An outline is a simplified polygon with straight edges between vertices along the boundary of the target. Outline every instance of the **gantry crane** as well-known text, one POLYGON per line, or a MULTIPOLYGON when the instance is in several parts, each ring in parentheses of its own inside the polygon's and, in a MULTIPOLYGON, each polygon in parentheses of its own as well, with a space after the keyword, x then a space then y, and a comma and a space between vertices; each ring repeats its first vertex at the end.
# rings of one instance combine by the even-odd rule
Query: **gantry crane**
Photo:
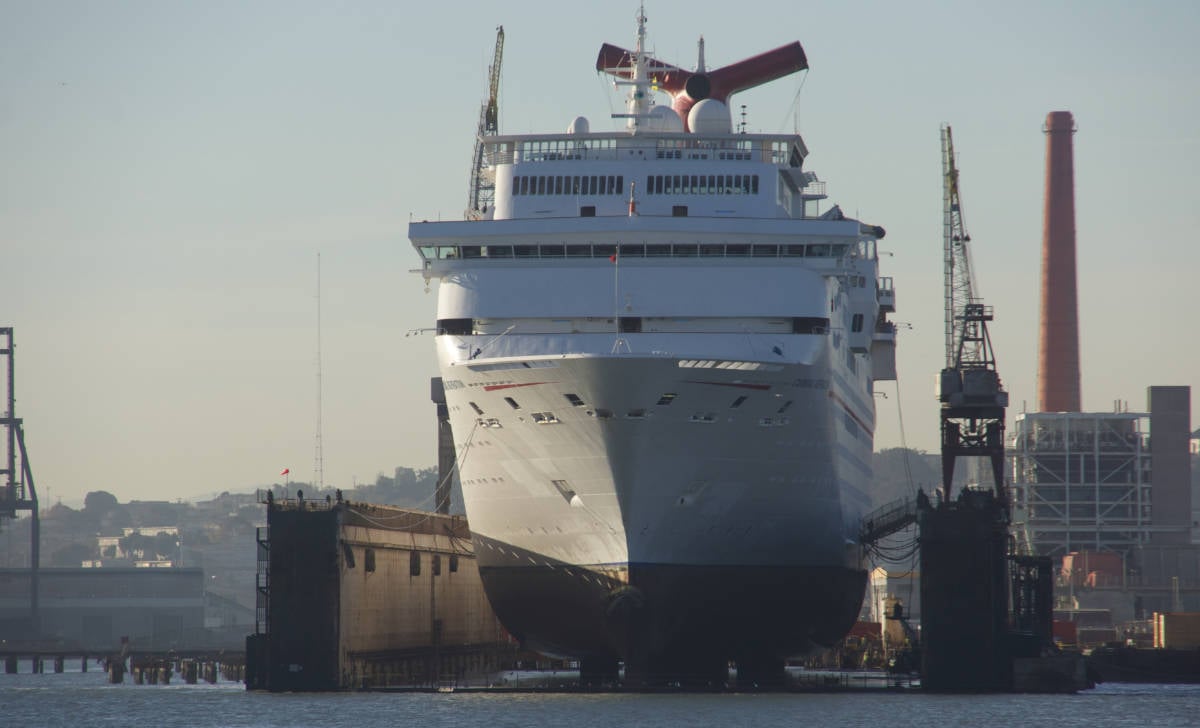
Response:
POLYGON ((489 69, 488 95, 482 104, 473 155, 468 205, 465 215, 468 220, 482 219, 491 209, 495 198, 495 183, 494 174, 486 158, 487 137, 496 135, 498 131, 498 95, 504 40, 504 31, 502 26, 498 26, 493 61, 489 69))
POLYGON ((943 200, 946 364, 939 377, 938 395, 941 405, 942 498, 948 503, 956 458, 960 456, 986 457, 990 459, 997 499, 1007 504, 1003 465, 1005 414, 1009 396, 1001 384, 987 326, 993 318, 992 308, 983 304, 976 292, 969 256, 970 237, 965 227, 951 128, 944 124, 941 129, 942 159, 944 191, 943 200))

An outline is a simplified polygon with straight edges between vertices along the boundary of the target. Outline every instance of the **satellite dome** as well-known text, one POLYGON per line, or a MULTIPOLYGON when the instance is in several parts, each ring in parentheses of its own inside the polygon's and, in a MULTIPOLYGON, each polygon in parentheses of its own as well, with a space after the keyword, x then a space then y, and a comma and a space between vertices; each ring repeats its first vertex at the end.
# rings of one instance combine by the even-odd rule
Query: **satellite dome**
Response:
POLYGON ((668 132, 683 132, 683 121, 671 106, 663 105, 656 105, 651 109, 649 114, 650 118, 646 121, 645 126, 648 130, 668 132))
POLYGON ((731 133, 732 125, 729 109, 724 103, 711 98, 699 101, 691 109, 688 116, 688 126, 693 133, 702 134, 726 134, 731 133))
POLYGON ((573 134, 588 134, 590 131, 590 125, 586 117, 582 116, 577 116, 570 124, 566 133, 573 134))

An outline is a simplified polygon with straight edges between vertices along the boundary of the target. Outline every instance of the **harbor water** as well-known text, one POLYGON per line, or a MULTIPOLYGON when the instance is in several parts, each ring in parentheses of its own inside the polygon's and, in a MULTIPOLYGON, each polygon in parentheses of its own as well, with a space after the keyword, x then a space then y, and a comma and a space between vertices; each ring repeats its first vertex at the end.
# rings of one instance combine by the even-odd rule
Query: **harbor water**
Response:
POLYGON ((5 726, 74 726, 127 728, 132 725, 179 727, 227 726, 233 728, 333 727, 369 728, 406 725, 516 727, 563 725, 575 728, 622 726, 668 727, 799 725, 888 727, 947 725, 1010 726, 1194 726, 1200 723, 1200 685, 1108 684, 1074 695, 939 695, 881 690, 820 693, 759 694, 398 693, 279 694, 247 693, 239 683, 223 682, 213 685, 108 685, 103 671, 29 674, 23 660, 21 675, 0 675, 0 715, 5 726))

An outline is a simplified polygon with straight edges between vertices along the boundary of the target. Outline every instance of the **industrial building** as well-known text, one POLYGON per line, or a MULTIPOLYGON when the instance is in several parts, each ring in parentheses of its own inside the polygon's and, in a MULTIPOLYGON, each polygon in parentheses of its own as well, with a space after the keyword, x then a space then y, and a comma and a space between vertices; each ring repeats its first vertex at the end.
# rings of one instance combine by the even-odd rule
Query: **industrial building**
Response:
POLYGON ((1153 387, 1149 387, 1149 412, 1047 412, 1018 414, 1008 445, 1014 497, 1013 526, 1017 536, 1033 553, 1057 557, 1080 551, 1116 552, 1128 558, 1149 547, 1184 546, 1191 544, 1191 477, 1188 447, 1190 387, 1153 387))
MULTIPOLYGON (((39 643, 70 649, 117 650, 126 637, 130 646, 144 650, 164 650, 186 646, 204 645, 206 641, 204 582, 203 570, 196 568, 153 569, 147 568, 45 568, 40 570, 38 618, 40 629, 39 643)), ((39 631, 33 629, 30 611, 31 570, 27 569, 1 569, 0 574, 0 639, 11 645, 26 641, 39 631)))
POLYGON ((1032 552, 1059 558, 1076 551, 1114 551, 1126 554, 1149 540, 1152 521, 1151 490, 1151 460, 1146 415, 1141 413, 1025 413, 1017 415, 1010 439, 1014 529, 1019 541, 1032 552))

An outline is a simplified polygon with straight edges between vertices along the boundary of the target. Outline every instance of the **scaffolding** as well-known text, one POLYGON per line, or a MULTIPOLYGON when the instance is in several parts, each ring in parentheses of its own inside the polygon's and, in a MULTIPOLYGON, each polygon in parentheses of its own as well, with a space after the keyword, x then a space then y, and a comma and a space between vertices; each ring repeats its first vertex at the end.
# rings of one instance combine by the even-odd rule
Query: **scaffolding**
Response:
POLYGON ((1148 543, 1152 530, 1151 507, 1151 456, 1149 448, 1148 415, 1143 413, 1117 412, 1113 413, 1029 413, 1018 415, 1009 443, 1014 501, 1013 526, 1021 542, 1027 542, 1035 554, 1056 557, 1077 551, 1110 551, 1130 556, 1134 548, 1148 543))

